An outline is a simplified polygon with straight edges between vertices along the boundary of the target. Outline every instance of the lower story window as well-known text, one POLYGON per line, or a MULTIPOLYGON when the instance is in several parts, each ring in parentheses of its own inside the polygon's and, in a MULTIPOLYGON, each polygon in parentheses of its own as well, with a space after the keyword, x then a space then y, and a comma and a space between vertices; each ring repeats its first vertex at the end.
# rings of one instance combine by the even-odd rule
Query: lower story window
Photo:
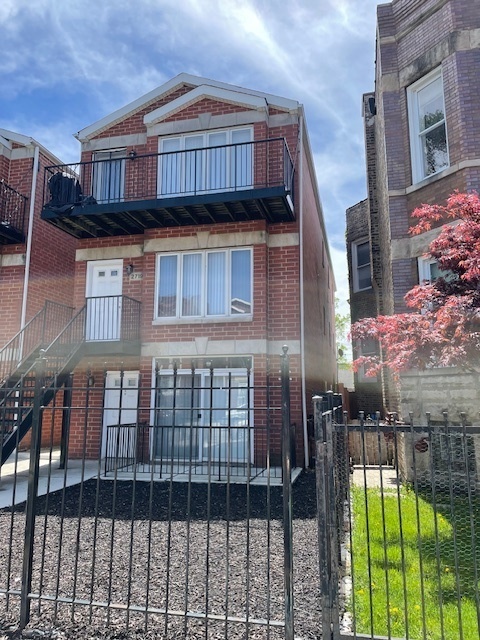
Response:
POLYGON ((205 251, 201 252, 160 254, 157 258, 156 319, 175 318, 227 317, 252 314, 252 249, 228 249, 220 251, 205 251))

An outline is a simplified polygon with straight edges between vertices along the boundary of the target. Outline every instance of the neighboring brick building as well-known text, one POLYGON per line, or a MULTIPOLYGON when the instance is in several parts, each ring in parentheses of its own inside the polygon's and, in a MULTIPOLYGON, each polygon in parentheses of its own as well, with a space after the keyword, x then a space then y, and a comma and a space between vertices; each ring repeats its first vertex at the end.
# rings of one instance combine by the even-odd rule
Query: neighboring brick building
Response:
MULTIPOLYGON (((367 201, 347 211, 347 250, 349 254, 352 320, 367 316, 405 312, 404 294, 416 284, 435 277, 435 263, 424 255, 437 230, 410 238, 408 231, 412 223, 411 212, 422 203, 443 203, 455 189, 462 191, 480 188, 480 85, 478 81, 480 69, 480 6, 477 0, 394 0, 377 8, 377 43, 375 92, 363 96, 368 194, 367 201), (361 295, 354 290, 356 247, 353 241, 362 237, 367 244, 361 248, 369 253, 371 286, 363 289, 361 295), (368 297, 368 310, 364 305, 368 297)), ((398 408, 398 392, 389 381, 383 379, 385 404, 390 409, 398 408)), ((358 386, 360 409, 363 390, 358 386)))
POLYGON ((73 406, 89 406, 89 413, 72 410, 69 455, 80 455, 85 448, 90 458, 106 455, 105 429, 119 422, 117 387, 125 387, 121 409, 129 415, 119 421, 154 426, 147 448, 153 459, 181 455, 204 461, 206 441, 213 438, 217 457, 265 467, 267 447, 272 464, 278 463, 280 451, 279 415, 255 413, 254 436, 247 448, 245 439, 250 437, 249 410, 267 406, 266 390, 278 384, 282 345, 288 345, 291 371, 291 421, 295 426, 297 467, 308 462, 307 425, 312 395, 334 388, 336 371, 334 328, 334 280, 302 105, 294 101, 181 73, 162 86, 76 134, 82 145, 81 163, 50 167, 45 171, 43 220, 66 241, 77 241, 74 304, 85 327, 85 350, 74 361, 74 379, 80 388, 87 377, 92 388, 86 401, 84 389, 74 392, 73 406), (172 431, 171 385, 184 389, 183 401, 215 411, 176 413, 176 433, 172 431), (229 452, 216 439, 234 437, 238 443, 229 452), (210 398, 202 398, 215 375, 216 385, 210 398), (219 398, 233 380, 233 398, 219 398), (250 398, 240 390, 246 385, 252 388, 250 398), (272 421, 272 429, 261 429, 263 421, 272 421))
MULTIPOLYGON (((72 282, 75 265, 75 251, 78 241, 74 238, 67 236, 41 219, 40 214, 43 202, 43 175, 45 167, 60 161, 34 139, 0 128, 0 297, 1 303, 0 320, 0 348, 6 343, 38 312, 42 309, 46 301, 72 306, 73 302, 72 282)), ((51 313, 58 313, 59 309, 51 305, 51 313)))

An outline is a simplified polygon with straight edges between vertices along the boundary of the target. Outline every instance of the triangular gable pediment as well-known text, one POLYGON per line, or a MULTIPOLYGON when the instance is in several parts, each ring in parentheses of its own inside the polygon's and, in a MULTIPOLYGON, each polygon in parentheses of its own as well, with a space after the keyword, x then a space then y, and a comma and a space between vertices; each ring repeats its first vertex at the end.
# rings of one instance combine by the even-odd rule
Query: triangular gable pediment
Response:
MULTIPOLYGON (((202 87, 204 92, 210 93, 215 90, 224 90, 231 95, 224 101, 231 101, 235 104, 244 104, 248 108, 255 109, 259 108, 259 101, 287 112, 297 112, 300 103, 292 100, 253 90, 247 89, 184 73, 182 73, 143 96, 79 131, 75 137, 82 142, 93 138, 103 131, 133 115, 146 107, 175 92, 182 87, 190 87, 191 91, 184 94, 191 96, 193 92, 202 87)), ((171 108, 173 101, 166 106, 171 108)))
POLYGON ((203 100, 209 100, 231 104, 253 110, 267 110, 268 105, 265 98, 244 93, 206 85, 201 85, 153 111, 145 115, 143 120, 145 125, 149 126, 158 123, 192 105, 203 100))

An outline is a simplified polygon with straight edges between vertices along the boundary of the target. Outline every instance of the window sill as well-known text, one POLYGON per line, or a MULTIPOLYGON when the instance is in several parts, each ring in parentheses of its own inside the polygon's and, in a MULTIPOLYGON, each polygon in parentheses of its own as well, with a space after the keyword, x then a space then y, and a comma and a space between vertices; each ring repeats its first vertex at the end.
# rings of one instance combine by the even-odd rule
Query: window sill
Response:
POLYGON ((449 166, 434 174, 428 176, 416 182, 410 186, 406 188, 406 194, 414 192, 420 189, 445 177, 458 171, 458 166, 449 166))
POLYGON ((153 326, 171 325, 207 324, 210 324, 248 322, 253 322, 253 315, 240 315, 237 317, 230 316, 228 317, 212 317, 190 318, 169 318, 155 319, 151 322, 153 326))

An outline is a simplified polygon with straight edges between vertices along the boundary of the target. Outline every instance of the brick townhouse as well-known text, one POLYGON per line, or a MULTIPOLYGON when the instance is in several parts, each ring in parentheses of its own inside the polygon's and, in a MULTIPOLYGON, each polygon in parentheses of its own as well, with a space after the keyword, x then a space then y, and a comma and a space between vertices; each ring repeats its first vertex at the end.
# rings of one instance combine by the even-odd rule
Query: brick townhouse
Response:
MULTIPOLYGON (((438 229, 411 238, 408 231, 413 222, 410 213, 423 203, 443 203, 454 190, 466 191, 480 188, 480 86, 478 82, 480 67, 480 6, 477 0, 395 0, 377 7, 377 31, 375 91, 364 95, 362 105, 365 133, 368 198, 347 210, 347 247, 350 277, 350 297, 352 321, 365 317, 406 311, 404 296, 414 285, 438 277, 436 262, 427 256, 428 247, 438 229)), ((361 370, 356 377, 358 407, 370 412, 379 409, 382 395, 386 408, 395 409, 399 406, 398 390, 389 379, 366 378, 361 370)), ((355 345, 356 353, 373 353, 377 347, 373 344, 355 345)))
POLYGON ((142 457, 206 462, 215 454, 217 461, 260 466, 278 463, 281 449, 278 413, 259 410, 277 402, 282 347, 287 344, 290 367, 291 417, 297 467, 308 463, 307 424, 312 395, 332 388, 335 382, 334 281, 303 108, 295 101, 182 73, 160 87, 78 132, 82 161, 74 165, 51 164, 44 172, 42 219, 67 242, 78 242, 72 286, 76 314, 64 343, 73 344, 73 333, 81 347, 59 365, 64 377, 73 371, 73 407, 88 407, 88 411, 71 411, 69 434, 69 456, 80 456, 85 449, 90 458, 108 455, 108 429, 122 423, 144 428, 142 457))

